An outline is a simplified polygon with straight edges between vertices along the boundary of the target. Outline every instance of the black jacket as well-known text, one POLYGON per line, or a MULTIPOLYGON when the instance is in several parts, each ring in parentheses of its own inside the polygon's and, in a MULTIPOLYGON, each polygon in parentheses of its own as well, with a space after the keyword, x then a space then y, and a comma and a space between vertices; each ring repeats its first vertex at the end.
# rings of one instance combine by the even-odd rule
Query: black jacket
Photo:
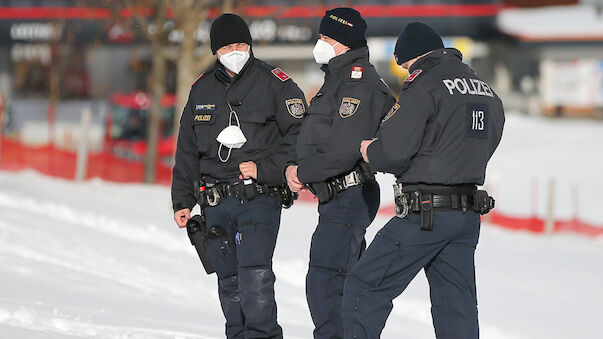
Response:
POLYGON ((409 68, 410 75, 405 82, 399 98, 399 108, 386 116, 377 134, 378 139, 368 147, 368 158, 373 169, 395 174, 399 182, 449 185, 466 184, 484 184, 486 165, 501 140, 505 117, 502 102, 493 90, 474 73, 462 60, 462 54, 457 49, 439 49, 419 59, 409 68))
POLYGON ((361 47, 331 59, 328 65, 322 68, 326 73, 323 86, 311 101, 306 117, 297 141, 298 175, 300 181, 307 184, 323 181, 329 178, 350 172, 361 159, 359 149, 360 141, 374 136, 381 120, 395 102, 395 98, 369 61, 368 47, 361 47))
MULTIPOLYGON (((215 179, 237 179, 240 174, 239 164, 248 161, 256 162, 258 170, 258 183, 274 186, 284 184, 284 169, 287 164, 294 163, 296 158, 295 143, 304 116, 306 105, 304 94, 299 88, 283 71, 256 58, 252 55, 240 73, 231 79, 226 72, 223 65, 217 60, 214 69, 201 75, 191 88, 188 101, 181 118, 172 183, 172 198, 175 211, 185 208, 192 208, 196 203, 193 192, 194 182, 203 176, 215 179), (242 131, 248 141, 241 148, 232 150, 229 160, 223 164, 217 154, 219 146, 216 137, 229 123, 229 102, 238 115, 242 131)), ((226 156, 228 148, 222 146, 222 157, 226 156)))

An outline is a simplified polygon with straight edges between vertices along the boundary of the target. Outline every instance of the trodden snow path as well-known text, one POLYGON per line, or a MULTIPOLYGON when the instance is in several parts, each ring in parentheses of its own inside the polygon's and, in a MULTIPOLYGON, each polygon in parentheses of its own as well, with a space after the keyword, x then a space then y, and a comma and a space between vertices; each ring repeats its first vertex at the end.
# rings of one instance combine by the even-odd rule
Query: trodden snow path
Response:
MULTIPOLYGON (((32 172, 12 173, 0 172, 0 338, 222 338, 224 322, 217 297, 216 277, 205 274, 184 231, 177 228, 172 220, 169 189, 165 187, 108 183, 95 180, 79 183, 41 176, 32 172)), ((603 331, 600 319, 603 312, 603 239, 592 239, 564 234, 547 236, 507 231, 484 224, 476 258, 481 335, 485 339, 553 338, 592 338, 600 336, 603 331)), ((318 216, 314 204, 299 203, 284 212, 274 262, 279 319, 286 338, 310 338, 312 333, 311 319, 307 308, 304 289, 310 238, 318 216)), ((422 271, 401 297, 397 298, 382 338, 435 338, 431 324, 428 285, 422 271)), ((369 229, 369 241, 388 218, 380 215, 369 229)))

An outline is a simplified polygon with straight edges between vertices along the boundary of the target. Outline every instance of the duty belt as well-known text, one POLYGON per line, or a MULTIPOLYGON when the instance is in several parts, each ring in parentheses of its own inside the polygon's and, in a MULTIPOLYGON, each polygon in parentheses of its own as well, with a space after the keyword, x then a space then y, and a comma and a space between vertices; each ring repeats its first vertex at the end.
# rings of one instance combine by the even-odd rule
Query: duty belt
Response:
POLYGON ((209 183, 202 179, 198 181, 196 193, 198 203, 202 207, 211 206, 209 207, 217 206, 223 199, 232 198, 237 198, 243 201, 253 200, 256 196, 269 194, 274 195, 284 208, 289 208, 297 197, 297 193, 291 192, 289 188, 285 186, 276 186, 272 187, 258 183, 251 179, 242 180, 235 183, 209 183))
POLYGON ((441 188, 432 190, 423 188, 423 189, 404 191, 401 183, 394 184, 395 213, 397 217, 403 218, 411 212, 421 212, 421 229, 430 231, 433 227, 433 209, 448 210, 460 210, 464 213, 468 210, 472 210, 482 215, 488 213, 495 205, 495 201, 485 190, 479 190, 474 186, 469 185, 453 186, 449 188, 441 188))
POLYGON ((361 185, 370 180, 374 180, 374 176, 371 169, 367 163, 362 162, 350 172, 344 175, 332 178, 324 182, 308 184, 309 190, 317 197, 320 203, 325 203, 330 201, 335 198, 337 194, 351 187, 361 185))

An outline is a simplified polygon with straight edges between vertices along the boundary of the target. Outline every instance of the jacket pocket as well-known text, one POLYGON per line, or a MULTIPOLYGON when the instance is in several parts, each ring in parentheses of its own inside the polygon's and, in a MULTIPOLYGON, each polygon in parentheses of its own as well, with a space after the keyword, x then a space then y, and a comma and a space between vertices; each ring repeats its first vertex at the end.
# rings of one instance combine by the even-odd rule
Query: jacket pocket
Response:
POLYGON ((311 103, 307 110, 305 119, 300 136, 302 139, 303 144, 318 145, 327 137, 331 128, 333 121, 334 108, 333 99, 323 96, 313 98, 311 103))
POLYGON ((267 109, 256 108, 256 109, 241 110, 237 110, 237 114, 239 119, 242 123, 263 124, 268 120, 269 113, 267 109))
POLYGON ((276 128, 274 120, 271 117, 271 110, 260 108, 253 108, 255 109, 237 110, 238 117, 241 125, 241 129, 247 140, 247 142, 243 147, 250 149, 264 149, 273 147, 278 142, 273 139, 276 134, 272 131, 276 128))
MULTIPOLYGON (((215 111, 210 114, 206 114, 200 113, 193 115, 193 120, 192 124, 196 135, 197 145, 198 151, 203 154, 205 154, 209 151, 213 133, 212 132, 214 128, 212 127, 215 125, 216 117, 215 111)), ((215 141, 215 136, 213 138, 215 141)))

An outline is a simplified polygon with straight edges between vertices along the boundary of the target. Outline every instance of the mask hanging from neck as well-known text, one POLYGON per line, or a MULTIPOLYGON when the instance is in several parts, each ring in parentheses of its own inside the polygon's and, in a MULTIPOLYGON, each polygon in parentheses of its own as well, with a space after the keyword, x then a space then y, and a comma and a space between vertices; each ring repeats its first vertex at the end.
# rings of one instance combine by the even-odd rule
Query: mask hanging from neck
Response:
POLYGON ((230 110, 229 117, 229 125, 221 131, 218 135, 216 139, 220 144, 218 151, 218 155, 219 159, 223 162, 227 162, 229 159, 233 148, 237 149, 242 147, 246 142, 247 140, 240 128, 240 124, 238 116, 236 112, 232 108, 230 102, 228 105, 230 110), (228 153, 226 158, 222 158, 221 151, 223 146, 228 148, 228 153), (236 125, 232 125, 232 118, 235 117, 236 125))

